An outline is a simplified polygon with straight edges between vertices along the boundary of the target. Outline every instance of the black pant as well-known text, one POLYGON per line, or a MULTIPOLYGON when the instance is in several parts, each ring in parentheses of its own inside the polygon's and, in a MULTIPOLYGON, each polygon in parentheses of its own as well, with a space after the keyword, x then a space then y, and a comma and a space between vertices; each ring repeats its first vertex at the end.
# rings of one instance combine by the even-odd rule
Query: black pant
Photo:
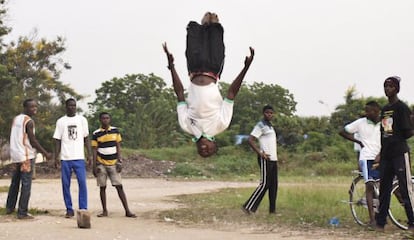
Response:
POLYGON ((261 158, 260 164, 261 170, 261 180, 259 185, 248 200, 247 200, 243 206, 245 209, 254 212, 256 211, 267 190, 268 190, 269 202, 269 213, 275 213, 276 209, 276 203, 278 184, 278 170, 277 161, 271 161, 265 160, 261 158))
POLYGON ((224 63, 224 51, 225 49, 223 39, 223 28, 220 23, 214 23, 207 25, 201 25, 196 22, 192 21, 187 25, 187 46, 186 50, 187 66, 189 73, 200 72, 211 72, 219 76, 221 75, 224 63))
POLYGON ((379 212, 376 216, 377 225, 382 226, 386 225, 386 220, 390 203, 392 186, 394 176, 397 176, 399 183, 399 191, 404 204, 405 210, 407 215, 408 223, 410 226, 414 225, 413 202, 414 198, 413 191, 413 187, 411 183, 411 174, 409 157, 408 153, 404 154, 391 157, 382 157, 380 165, 380 191, 379 202, 380 200, 379 212))

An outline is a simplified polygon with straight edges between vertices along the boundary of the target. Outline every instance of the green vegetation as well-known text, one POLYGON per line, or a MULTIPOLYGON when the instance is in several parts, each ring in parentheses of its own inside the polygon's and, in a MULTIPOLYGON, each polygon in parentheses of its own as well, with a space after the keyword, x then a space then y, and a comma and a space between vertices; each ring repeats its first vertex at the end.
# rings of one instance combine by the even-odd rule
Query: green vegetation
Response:
MULTIPOLYGON (((189 146, 177 148, 145 149, 136 152, 144 155, 149 158, 156 160, 168 160, 176 162, 176 168, 169 174, 176 177, 196 178, 244 180, 253 179, 258 179, 259 170, 256 155, 250 150, 241 145, 236 146, 229 146, 220 148, 218 154, 212 157, 205 159, 199 156, 193 146, 189 146)), ((326 176, 347 176, 357 167, 356 159, 348 160, 339 159, 335 152, 315 152, 303 154, 299 153, 292 153, 281 147, 279 149, 279 172, 281 176, 301 176, 305 177, 326 176)), ((133 154, 133 150, 127 150, 128 154, 133 154)), ((349 149, 351 155, 355 156, 351 149, 349 149)))
POLYGON ((0 193, 3 192, 8 192, 8 188, 10 187, 4 186, 0 186, 0 193))
MULTIPOLYGON (((335 229, 354 236, 354 234, 362 235, 367 234, 371 236, 377 234, 371 232, 355 223, 354 222, 347 203, 349 185, 352 178, 332 178, 328 177, 320 178, 308 178, 303 182, 298 183, 296 178, 282 177, 280 180, 277 203, 277 215, 268 214, 268 200, 266 195, 258 210, 255 214, 247 215, 241 210, 241 206, 248 198, 254 189, 252 188, 234 189, 223 189, 217 192, 211 193, 178 196, 177 200, 186 207, 160 212, 159 216, 160 219, 170 218, 177 224, 185 226, 192 225, 207 225, 212 228, 226 230, 232 230, 238 227, 244 227, 253 228, 255 232, 271 232, 275 226, 285 228, 304 231, 314 231, 318 228, 328 228, 335 229), (336 216, 340 222, 338 227, 329 226, 329 220, 336 216)), ((398 234, 402 231, 393 226, 389 228, 398 234)))
MULTIPOLYGON (((51 213, 47 210, 34 208, 30 208, 29 211, 30 214, 33 215, 45 215, 51 213)), ((0 216, 2 215, 6 215, 6 208, 0 207, 0 216)), ((13 213, 13 217, 15 214, 16 213, 13 213)))

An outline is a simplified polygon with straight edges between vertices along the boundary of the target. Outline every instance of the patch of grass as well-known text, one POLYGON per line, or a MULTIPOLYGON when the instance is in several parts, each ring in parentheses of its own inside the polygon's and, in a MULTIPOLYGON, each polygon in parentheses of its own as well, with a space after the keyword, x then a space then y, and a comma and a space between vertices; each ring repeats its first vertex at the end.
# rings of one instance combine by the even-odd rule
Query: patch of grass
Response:
MULTIPOLYGON (((172 170, 171 176, 178 177, 189 178, 247 180, 255 180, 259 178, 259 168, 256 154, 243 146, 231 146, 221 147, 216 155, 208 158, 203 158, 198 155, 194 145, 184 146, 185 147, 173 148, 145 149, 141 150, 124 150, 128 154, 140 153, 151 159, 158 160, 167 160, 176 162, 176 168, 172 170)), ((308 177, 321 176, 348 176, 351 171, 357 168, 356 161, 341 161, 338 157, 334 158, 330 157, 330 153, 319 152, 303 153, 291 152, 281 147, 278 152, 279 161, 278 163, 280 176, 304 176, 308 177)))
MULTIPOLYGON (((49 210, 44 209, 32 208, 30 210, 29 208, 29 213, 35 216, 36 215, 46 215, 50 213, 49 210)), ((6 215, 6 208, 0 207, 0 215, 6 215)), ((13 215, 17 214, 14 211, 13 215)))
POLYGON ((0 193, 3 192, 8 192, 9 187, 7 186, 0 186, 0 193))
MULTIPOLYGON (((318 228, 334 229, 329 224, 329 220, 333 217, 337 217, 340 221, 340 225, 336 229, 352 236, 355 234, 370 234, 367 229, 359 226, 354 221, 347 203, 350 179, 341 178, 335 179, 329 177, 320 179, 307 179, 307 182, 301 183, 294 182, 294 178, 280 184, 278 193, 277 204, 277 215, 268 214, 268 199, 266 194, 258 210, 255 214, 247 215, 241 210, 241 206, 250 196, 255 188, 243 188, 239 189, 229 188, 211 193, 178 196, 178 200, 186 207, 161 212, 158 216, 162 219, 169 218, 179 225, 207 225, 212 228, 218 228, 224 230, 233 229, 239 227, 244 227, 253 228, 257 231, 267 232, 272 230, 275 226, 295 229, 308 230, 314 230, 318 228)), ((396 227, 392 227, 391 231, 399 232, 396 227)))

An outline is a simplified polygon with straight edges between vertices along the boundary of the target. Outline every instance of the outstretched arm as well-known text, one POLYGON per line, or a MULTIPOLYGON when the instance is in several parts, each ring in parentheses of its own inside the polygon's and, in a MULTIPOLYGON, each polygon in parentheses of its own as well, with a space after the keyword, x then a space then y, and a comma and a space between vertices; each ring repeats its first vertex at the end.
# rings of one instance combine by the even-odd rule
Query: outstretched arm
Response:
POLYGON ((172 79, 173 83, 173 87, 176 94, 177 98, 179 102, 185 101, 184 93, 184 89, 181 81, 175 69, 173 56, 169 51, 166 43, 163 43, 163 48, 168 60, 168 68, 171 72, 172 79))
POLYGON ((250 56, 246 56, 243 69, 241 71, 236 78, 232 83, 229 88, 227 96, 227 99, 232 100, 235 98, 241 86, 243 80, 253 60, 254 56, 254 49, 251 47, 249 47, 250 51, 250 56))

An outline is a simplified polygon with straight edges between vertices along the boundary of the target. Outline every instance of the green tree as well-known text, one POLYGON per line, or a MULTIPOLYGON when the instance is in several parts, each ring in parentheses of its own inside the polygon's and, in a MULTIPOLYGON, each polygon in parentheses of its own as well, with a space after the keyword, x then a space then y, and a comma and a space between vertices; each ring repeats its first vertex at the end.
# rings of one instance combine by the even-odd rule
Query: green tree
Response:
POLYGON ((65 51, 65 42, 63 38, 58 37, 54 40, 39 39, 35 36, 29 38, 25 36, 19 37, 18 40, 5 44, 3 37, 9 33, 11 29, 3 24, 3 19, 6 13, 4 1, 0 1, 0 82, 1 86, 0 93, 0 134, 2 138, 8 139, 11 122, 14 116, 21 112, 23 100, 27 98, 33 98, 37 100, 39 107, 36 122, 37 134, 42 144, 51 145, 50 140, 52 135, 53 127, 57 118, 64 112, 61 104, 70 96, 79 99, 84 97, 75 92, 70 86, 62 83, 59 79, 62 70, 70 68, 69 64, 65 63, 60 55, 65 51))
POLYGON ((103 82, 100 88, 95 91, 97 96, 95 100, 89 104, 90 110, 96 127, 98 127, 99 122, 98 116, 100 112, 106 111, 112 114, 113 124, 122 130, 125 145, 131 147, 149 148, 153 147, 172 146, 181 144, 186 141, 183 133, 178 130, 178 125, 176 111, 176 99, 174 93, 171 88, 167 88, 163 79, 152 74, 147 75, 141 74, 134 74, 130 75, 126 75, 122 78, 114 78, 108 81, 103 82))
POLYGON ((365 114, 364 110, 365 104, 369 101, 374 100, 378 102, 382 107, 387 103, 387 99, 384 97, 377 98, 371 97, 366 98, 364 97, 357 97, 358 94, 354 85, 346 90, 344 98, 345 103, 338 105, 335 110, 331 115, 330 121, 333 128, 337 130, 342 128, 345 125, 359 118, 365 114))
MULTIPOLYGON (((292 94, 286 89, 276 84, 265 84, 261 82, 259 83, 256 82, 251 85, 242 85, 242 86, 235 100, 233 117, 231 125, 237 125, 240 134, 245 134, 249 133, 256 122, 260 119, 263 106, 268 104, 273 106, 277 119, 280 115, 289 119, 293 117, 296 110, 296 103, 292 94)), ((220 83, 222 95, 226 97, 227 90, 230 84, 224 83, 220 83)), ((277 126, 283 129, 285 126, 277 126)))

